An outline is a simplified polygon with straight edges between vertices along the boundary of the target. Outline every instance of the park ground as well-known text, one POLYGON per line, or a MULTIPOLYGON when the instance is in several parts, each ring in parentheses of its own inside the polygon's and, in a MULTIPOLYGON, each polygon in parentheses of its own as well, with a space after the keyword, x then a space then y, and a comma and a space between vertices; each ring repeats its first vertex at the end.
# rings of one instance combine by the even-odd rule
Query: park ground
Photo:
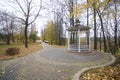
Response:
MULTIPOLYGON (((104 80, 102 79, 107 80, 119 80, 120 78, 120 54, 116 54, 118 55, 113 55, 117 58, 116 59, 115 63, 109 66, 97 68, 89 70, 85 72, 80 76, 79 80, 104 80)), ((36 43, 32 43, 30 44, 28 49, 24 48, 24 45, 21 43, 19 43, 19 45, 15 43, 9 46, 5 45, 0 46, 0 59, 1 61, 4 60, 12 59, 24 56, 40 50, 42 49, 42 48, 41 44, 36 43), (20 54, 19 54, 12 56, 6 55, 5 51, 7 48, 11 48, 9 47, 16 47, 20 48, 20 54)), ((57 47, 59 48, 59 46, 54 46, 57 47)))
POLYGON ((0 45, 0 60, 5 60, 14 59, 15 58, 24 56, 32 53, 38 51, 42 49, 42 48, 41 44, 35 43, 30 43, 28 48, 25 48, 23 43, 21 42, 17 42, 15 43, 11 43, 11 45, 7 45, 3 44, 5 45, 0 45), (20 53, 19 54, 10 56, 6 54, 6 50, 9 48, 13 48, 11 47, 18 48, 20 49, 20 53))
POLYGON ((116 55, 115 54, 116 60, 112 65, 111 65, 103 67, 92 69, 85 72, 79 77, 79 80, 120 80, 120 54, 116 55))

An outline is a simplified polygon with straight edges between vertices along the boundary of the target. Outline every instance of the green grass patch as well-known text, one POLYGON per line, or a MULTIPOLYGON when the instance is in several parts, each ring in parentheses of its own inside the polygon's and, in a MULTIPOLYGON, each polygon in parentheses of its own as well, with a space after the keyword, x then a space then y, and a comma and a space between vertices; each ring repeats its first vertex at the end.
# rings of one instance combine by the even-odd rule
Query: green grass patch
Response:
POLYGON ((120 55, 120 49, 119 47, 118 52, 120 55))
POLYGON ((20 45, 0 45, 0 49, 3 48, 9 48, 14 47, 18 47, 20 45))

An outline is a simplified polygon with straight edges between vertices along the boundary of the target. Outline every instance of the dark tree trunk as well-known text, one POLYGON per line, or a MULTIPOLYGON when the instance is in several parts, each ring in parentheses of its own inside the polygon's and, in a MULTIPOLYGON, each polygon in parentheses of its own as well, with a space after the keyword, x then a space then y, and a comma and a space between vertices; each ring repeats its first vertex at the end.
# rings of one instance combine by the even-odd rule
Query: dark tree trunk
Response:
MULTIPOLYGON (((89 8, 87 8, 87 28, 89 25, 89 8)), ((87 32, 87 44, 89 47, 89 32, 87 32)), ((88 0, 87 0, 87 4, 88 2, 88 0)))
POLYGON ((99 41, 100 45, 100 50, 101 52, 102 43, 101 34, 100 32, 100 37, 99 41))
POLYGON ((105 33, 104 29, 103 22, 101 15, 98 14, 100 20, 102 32, 103 33, 103 37, 104 47, 104 52, 108 51, 107 50, 106 40, 105 33))
POLYGON ((114 55, 116 52, 118 47, 117 40, 117 7, 115 2, 115 20, 114 24, 115 22, 115 26, 114 39, 114 55))
POLYGON ((96 23, 96 10, 94 8, 94 49, 97 50, 97 36, 96 23))
POLYGON ((118 30, 118 46, 120 49, 120 27, 118 30))
POLYGON ((28 48, 28 41, 27 30, 28 25, 29 24, 25 23, 25 48, 28 48))
POLYGON ((107 35, 108 46, 109 50, 108 52, 109 52, 113 53, 114 49, 113 48, 113 44, 111 40, 110 35, 107 35))
POLYGON ((73 0, 70 0, 69 5, 70 10, 69 10, 71 15, 72 14, 73 14, 70 19, 70 26, 73 27, 74 25, 74 13, 73 15, 74 5, 73 0))
POLYGON ((14 35, 13 31, 11 35, 12 41, 13 42, 15 42, 14 35))
POLYGON ((10 34, 6 35, 6 41, 7 45, 10 45, 10 34))
POLYGON ((119 45, 119 49, 120 47, 120 33, 119 36, 119 40, 118 38, 119 45))

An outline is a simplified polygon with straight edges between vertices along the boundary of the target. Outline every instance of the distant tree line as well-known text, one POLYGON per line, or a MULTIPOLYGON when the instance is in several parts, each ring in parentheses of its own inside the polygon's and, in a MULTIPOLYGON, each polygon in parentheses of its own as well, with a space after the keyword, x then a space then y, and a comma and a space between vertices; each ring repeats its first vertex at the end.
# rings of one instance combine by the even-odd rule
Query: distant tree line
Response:
MULTIPOLYGON (((25 38, 24 34, 25 26, 23 25, 21 20, 17 18, 14 14, 6 11, 0 11, 0 42, 4 42, 8 45, 10 45, 11 42, 23 42, 24 43, 25 42, 25 38)), ((29 41, 35 42, 38 38, 37 35, 37 31, 33 31, 35 30, 29 28, 29 32, 28 30, 29 36, 28 35, 29 41)), ((35 26, 30 26, 33 27, 37 27, 35 26)))
MULTIPOLYGON (((51 20, 52 21, 48 21, 45 27, 45 28, 42 32, 42 40, 45 41, 49 41, 50 44, 65 45, 65 41, 66 41, 65 37, 61 36, 63 33, 62 34, 62 30, 63 29, 58 29, 58 26, 56 26, 56 24, 51 20)), ((59 27, 60 28, 61 28, 61 26, 59 27)))
POLYGON ((18 22, 20 21, 13 15, 15 14, 10 14, 5 11, 0 11, 0 27, 1 25, 0 30, 0 40, 4 41, 9 45, 10 45, 10 41, 15 42, 14 32, 15 33, 18 31, 19 27, 18 28, 19 24, 18 22))
MULTIPOLYGON (((97 50, 112 53, 114 54, 118 52, 120 47, 120 17, 120 5, 118 0, 84 0, 80 1, 76 0, 51 0, 51 1, 47 3, 47 1, 43 8, 48 10, 46 11, 52 13, 52 14, 54 18, 53 19, 48 21, 45 26, 41 33, 42 33, 42 36, 43 40, 47 40, 51 43, 49 44, 56 44, 61 45, 65 44, 66 33, 66 29, 70 27, 74 27, 76 18, 77 19, 79 19, 81 23, 90 27, 91 27, 91 30, 94 34, 93 38, 94 50, 97 50)), ((17 33, 16 34, 19 32, 17 31, 19 28, 20 36, 16 38, 20 38, 25 44, 26 49, 28 46, 28 30, 30 25, 36 20, 39 15, 40 11, 42 7, 42 0, 40 0, 39 6, 37 7, 33 5, 33 0, 25 0, 25 2, 24 4, 24 0, 18 1, 20 0, 11 0, 11 2, 8 1, 9 4, 11 4, 11 6, 15 8, 17 6, 19 10, 18 11, 22 16, 22 17, 11 14, 7 14, 9 13, 4 11, 2 12, 0 12, 0 26, 2 26, 2 28, 0 28, 0 33, 1 40, 5 40, 8 45, 10 43, 10 39, 13 41, 15 41, 13 33, 17 33), (37 10, 35 15, 34 16, 32 15, 35 11, 36 10, 37 10), (15 3, 15 5, 12 4, 15 3), (4 32, 4 37, 3 35, 4 32)), ((31 35, 31 39, 32 38, 36 39, 33 36, 35 35, 31 35)))
MULTIPOLYGON (((62 24, 62 27, 60 27, 61 31, 63 30, 62 35, 67 34, 64 31, 64 30, 69 27, 73 27, 75 25, 75 21, 76 19, 80 19, 81 23, 90 27, 91 27, 91 32, 92 30, 94 34, 93 41, 94 41, 93 44, 94 44, 93 48, 96 50, 107 52, 114 54, 117 53, 120 47, 120 17, 120 5, 118 0, 86 0, 82 1, 74 0, 53 0, 51 1, 52 5, 52 11, 54 15, 54 19, 53 21, 55 25, 53 26, 61 26, 62 24), (85 23, 85 19, 86 21, 88 23, 85 23), (83 15, 84 13, 84 17, 83 19, 83 15), (62 28, 64 28, 65 25, 65 29, 62 28)), ((58 30, 57 32, 59 32, 58 30)))
POLYGON ((120 25, 118 24, 120 20, 119 15, 120 11, 120 7, 119 9, 120 5, 119 2, 116 0, 92 0, 94 1, 90 0, 87 0, 87 4, 85 4, 85 7, 91 11, 92 12, 88 12, 90 13, 86 15, 88 15, 93 14, 93 18, 94 26, 93 31, 94 29, 94 49, 97 50, 101 50, 99 51, 103 50, 105 52, 113 53, 113 54, 117 53, 120 47, 120 36, 119 38, 120 34, 119 32, 120 28, 120 25))
MULTIPOLYGON (((20 15, 15 15, 15 17, 21 21, 19 22, 23 24, 21 25, 25 27, 21 29, 25 30, 21 32, 25 32, 21 34, 24 34, 24 40, 25 48, 28 48, 28 42, 29 38, 28 40, 29 36, 28 38, 29 33, 28 35, 28 29, 31 24, 34 23, 37 18, 38 17, 42 7, 42 0, 39 0, 38 3, 35 3, 34 0, 6 0, 5 2, 7 3, 4 3, 8 6, 10 6, 14 10, 20 15)), ((7 34, 8 37, 10 36, 8 34, 9 34, 11 30, 9 32, 9 29, 6 29, 7 31, 6 30, 7 34)), ((6 18, 5 23, 6 21, 6 27, 8 28, 8 21, 6 18)), ((8 44, 10 44, 10 40, 9 40, 11 38, 8 38, 8 41, 7 39, 8 44)), ((9 15, 9 13, 6 14, 9 15)), ((13 21, 10 22, 13 23, 13 21)))

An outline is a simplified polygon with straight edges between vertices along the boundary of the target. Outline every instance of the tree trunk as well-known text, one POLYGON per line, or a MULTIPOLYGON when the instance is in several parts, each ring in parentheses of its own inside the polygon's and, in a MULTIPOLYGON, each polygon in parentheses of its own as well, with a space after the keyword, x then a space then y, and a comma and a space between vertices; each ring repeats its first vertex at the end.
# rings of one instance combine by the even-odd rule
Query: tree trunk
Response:
POLYGON ((73 12, 74 8, 74 4, 73 1, 75 0, 70 0, 69 6, 70 10, 70 14, 72 14, 71 18, 70 19, 70 26, 74 27, 74 16, 73 12))
POLYGON ((118 48, 120 48, 120 29, 118 29, 118 48))
POLYGON ((25 48, 28 48, 28 41, 27 30, 28 24, 26 22, 25 27, 25 48))
POLYGON ((15 42, 14 33, 12 32, 11 34, 12 42, 15 42))
POLYGON ((100 52, 101 51, 102 43, 101 34, 100 32, 100 37, 99 41, 100 45, 99 44, 100 48, 100 52))
POLYGON ((104 47, 104 51, 105 53, 107 49, 106 40, 104 29, 103 22, 101 15, 98 14, 100 20, 102 32, 103 33, 103 37, 104 47))
MULTIPOLYGON (((89 25, 89 8, 87 8, 87 28, 89 25)), ((87 33, 87 44, 89 48, 89 38, 90 36, 88 30, 87 33)), ((88 0, 87 0, 87 4, 88 4, 88 0)))
POLYGON ((120 33, 119 36, 119 40, 118 38, 119 45, 119 49, 120 47, 120 33))
POLYGON ((114 35, 114 55, 116 52, 118 47, 117 40, 117 7, 115 2, 115 23, 114 21, 115 25, 115 29, 114 32, 115 30, 114 35))
POLYGON ((113 53, 114 49, 113 50, 113 45, 112 41, 110 37, 110 35, 107 35, 108 46, 109 50, 108 52, 113 53))
POLYGON ((97 35, 96 32, 97 34, 96 25, 96 10, 94 8, 94 49, 97 50, 97 35))
POLYGON ((7 41, 6 39, 7 46, 8 45, 10 45, 10 34, 9 34, 7 35, 6 36, 7 41))

